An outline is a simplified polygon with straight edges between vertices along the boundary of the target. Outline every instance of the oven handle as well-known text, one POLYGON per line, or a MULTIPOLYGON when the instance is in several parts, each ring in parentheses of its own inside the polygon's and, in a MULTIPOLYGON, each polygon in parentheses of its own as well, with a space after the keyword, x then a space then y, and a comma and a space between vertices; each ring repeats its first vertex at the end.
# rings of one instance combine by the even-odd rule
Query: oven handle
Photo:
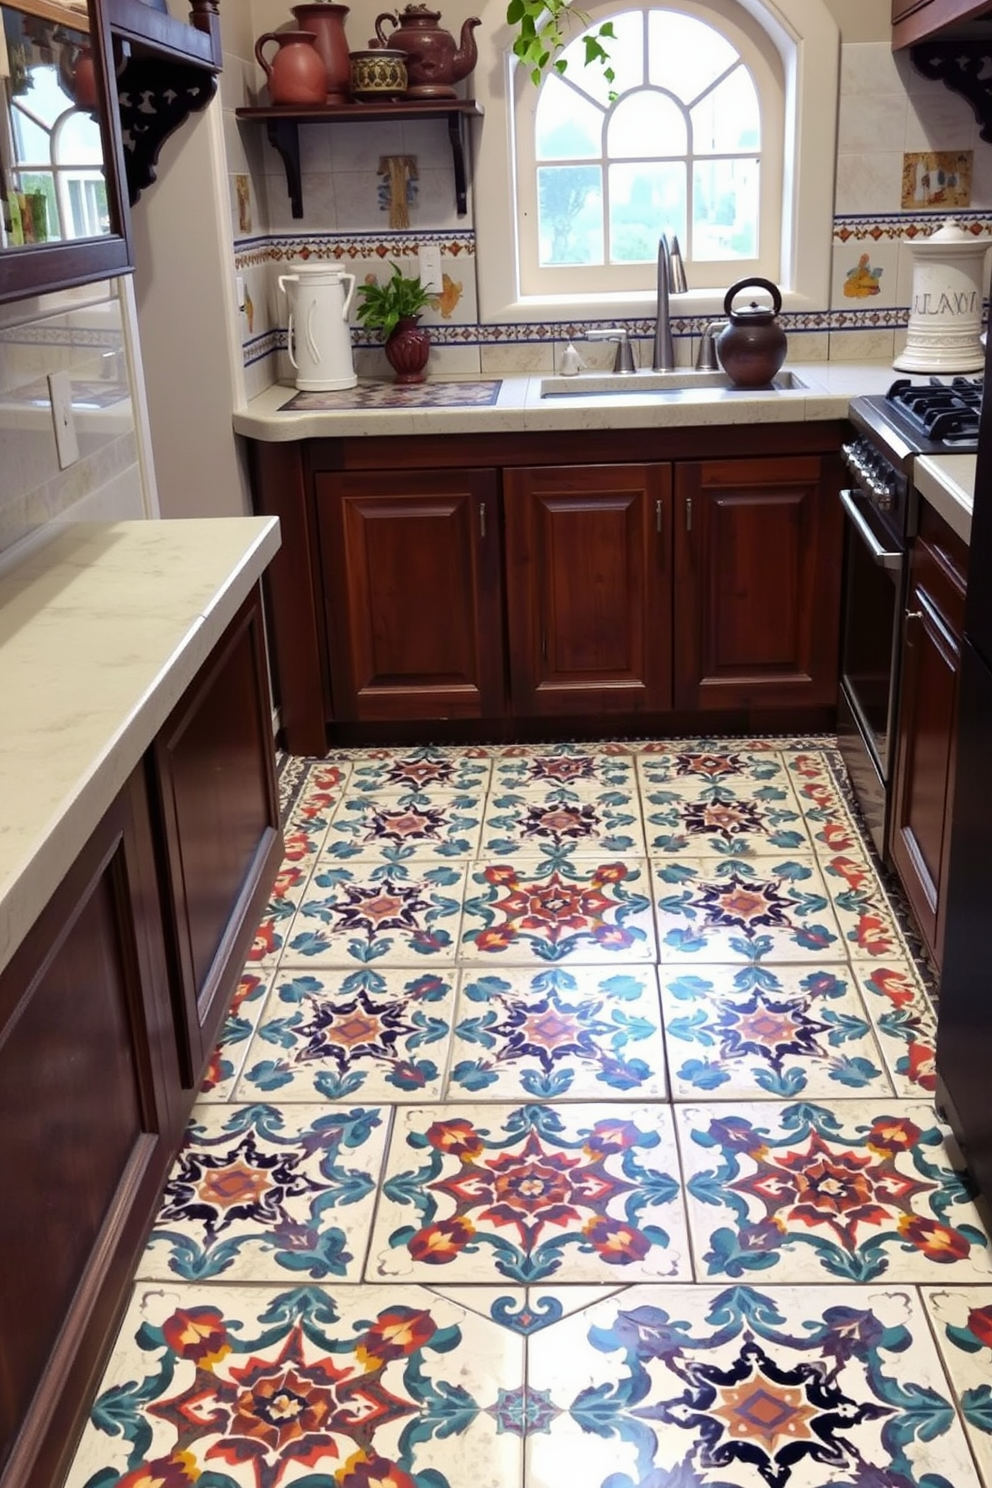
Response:
POLYGON ((878 541, 869 525, 855 503, 854 494, 851 490, 841 490, 839 494, 841 503, 859 535, 867 547, 875 563, 887 570, 897 570, 902 567, 905 554, 901 551, 888 551, 878 541))

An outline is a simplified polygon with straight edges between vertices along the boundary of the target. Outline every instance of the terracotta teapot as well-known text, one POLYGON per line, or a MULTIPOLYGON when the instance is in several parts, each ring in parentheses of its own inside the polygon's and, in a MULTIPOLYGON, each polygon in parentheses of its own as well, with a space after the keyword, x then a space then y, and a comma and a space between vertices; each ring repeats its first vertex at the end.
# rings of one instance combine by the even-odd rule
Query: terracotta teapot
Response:
POLYGON ((450 33, 439 26, 440 13, 420 4, 409 4, 399 14, 381 13, 374 24, 379 45, 399 49, 407 53, 408 97, 435 98, 455 98, 456 94, 453 85, 468 76, 476 65, 478 53, 473 31, 482 22, 473 16, 464 21, 458 44, 450 33), (383 29, 384 22, 390 22, 395 29, 387 34, 383 29))
POLYGON ((787 343, 786 333, 775 318, 781 309, 781 295, 776 285, 765 279, 757 277, 740 281, 731 286, 725 297, 724 310, 730 319, 715 341, 719 361, 735 386, 754 388, 767 386, 781 367, 786 357, 787 343), (760 306, 753 300, 747 309, 733 310, 733 303, 739 292, 750 287, 762 288, 772 296, 772 309, 760 306))
POLYGON ((327 69, 315 49, 317 38, 311 31, 288 31, 266 33, 259 37, 255 45, 255 56, 266 75, 271 103, 278 105, 319 105, 325 102, 327 91, 327 69), (263 52, 265 45, 274 40, 279 47, 272 62, 268 61, 263 52))
POLYGON ((77 107, 94 112, 97 106, 97 87, 94 60, 89 46, 65 42, 60 49, 58 67, 59 80, 63 88, 77 107))

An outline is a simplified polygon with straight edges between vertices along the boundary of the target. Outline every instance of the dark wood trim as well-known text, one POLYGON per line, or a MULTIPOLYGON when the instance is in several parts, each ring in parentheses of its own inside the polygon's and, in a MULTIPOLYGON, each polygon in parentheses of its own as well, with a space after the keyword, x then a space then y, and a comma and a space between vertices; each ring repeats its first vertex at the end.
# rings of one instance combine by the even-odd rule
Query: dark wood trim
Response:
POLYGON ((892 50, 902 49, 938 36, 950 28, 977 21, 989 12, 988 0, 892 0, 892 50))

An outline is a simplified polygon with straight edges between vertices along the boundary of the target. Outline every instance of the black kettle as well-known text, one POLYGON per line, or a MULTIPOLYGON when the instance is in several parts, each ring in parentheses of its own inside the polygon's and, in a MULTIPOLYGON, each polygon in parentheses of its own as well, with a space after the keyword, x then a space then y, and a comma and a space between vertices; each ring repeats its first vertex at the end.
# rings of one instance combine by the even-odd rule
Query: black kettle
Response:
POLYGON ((724 310, 730 319, 716 339, 716 350, 720 362, 731 381, 740 388, 760 388, 769 385, 785 360, 787 348, 787 337, 776 317, 781 309, 781 293, 775 284, 763 278, 757 277, 739 281, 730 287, 725 297, 724 310), (747 309, 733 310, 733 303, 739 292, 752 287, 766 290, 772 297, 772 309, 760 306, 753 300, 747 309))

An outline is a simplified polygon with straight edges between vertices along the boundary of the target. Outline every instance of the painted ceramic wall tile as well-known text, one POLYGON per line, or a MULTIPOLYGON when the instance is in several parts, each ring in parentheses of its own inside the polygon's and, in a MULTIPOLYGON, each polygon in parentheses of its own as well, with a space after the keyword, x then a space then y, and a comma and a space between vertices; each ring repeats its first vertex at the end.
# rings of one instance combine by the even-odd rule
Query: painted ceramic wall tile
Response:
POLYGON ((715 743, 709 748, 705 740, 698 743, 689 740, 642 746, 637 758, 637 771, 643 787, 653 788, 676 782, 695 783, 701 786, 721 786, 743 792, 746 787, 782 781, 784 774, 784 763, 777 750, 757 751, 751 747, 715 743))
POLYGON ((607 751, 602 748, 570 744, 535 746, 514 746, 514 751, 497 755, 493 767, 494 792, 543 792, 555 787, 577 792, 607 790, 632 791, 634 784, 634 756, 629 746, 621 746, 621 751, 607 751))
POLYGON ((550 860, 565 862, 585 856, 609 854, 643 856, 645 849, 639 798, 636 791, 614 788, 599 790, 569 785, 557 785, 524 791, 495 789, 491 792, 483 829, 482 854, 487 857, 510 857, 539 852, 550 860))
POLYGON ((694 858, 681 855, 673 861, 655 861, 651 864, 659 939, 659 959, 662 965, 685 961, 710 962, 804 962, 808 964, 844 959, 845 949, 816 860, 809 856, 759 858, 753 862, 729 858, 694 858))
POLYGON ((418 794, 438 790, 457 793, 483 791, 488 784, 490 768, 488 751, 482 748, 461 750, 426 746, 422 748, 365 751, 361 760, 355 763, 351 784, 352 791, 361 793, 418 794))
POLYGON ((236 1080, 246 1060, 251 1038, 259 1021, 270 988, 272 973, 265 975, 246 970, 241 977, 227 1013, 219 1041, 210 1058, 197 1097, 197 1104, 225 1102, 232 1099, 236 1080))
POLYGON ((199 1480, 228 1488, 283 1488, 295 1483, 327 1488, 459 1488, 468 1481, 480 1488, 519 1488, 522 1473, 520 1436, 499 1425, 506 1399, 523 1391, 523 1339, 424 1289, 326 1288, 305 1285, 290 1290, 217 1285, 209 1287, 139 1287, 129 1309, 70 1475, 70 1488, 109 1488, 116 1484, 165 1483, 183 1488, 199 1480))
POLYGON ((965 1429, 984 1483, 992 1483, 992 1287, 952 1287, 946 1289, 928 1288, 923 1291, 924 1305, 932 1320, 938 1348, 946 1366, 956 1396, 959 1401, 965 1429))
POLYGON ((897 1095, 907 1098, 931 1096, 936 1092, 936 1018, 927 996, 910 962, 898 961, 872 966, 855 964, 854 972, 897 1095))
POLYGON ((977 1488, 977 1481, 918 1296, 913 1288, 635 1287, 539 1333, 528 1344, 528 1386, 546 1403, 544 1418, 527 1436, 525 1469, 528 1488, 753 1488, 832 1488, 839 1484, 881 1488, 977 1488))
POLYGON ((470 872, 464 911, 459 958, 468 963, 503 961, 509 963, 556 962, 570 959, 585 963, 654 961, 655 941, 649 893, 648 865, 644 860, 600 861, 591 858, 575 863, 548 864, 545 860, 522 858, 513 861, 477 864, 470 872))
POLYGON ((669 857, 686 851, 737 857, 747 857, 810 850, 810 842, 798 805, 786 780, 781 775, 771 782, 736 782, 732 785, 678 780, 645 788, 644 801, 648 854, 669 857))
POLYGON ((820 859, 826 884, 848 953, 853 960, 875 960, 907 957, 907 947, 877 873, 862 845, 860 849, 826 855, 820 859))
POLYGON ((237 1091, 238 1100, 274 1098, 281 1102, 319 1099, 339 1101, 359 1096, 363 1100, 439 1099, 450 1038, 455 989, 453 977, 422 968, 382 972, 369 966, 349 971, 315 973, 308 967, 280 969, 246 1056, 237 1091))
POLYGON ((447 1086, 448 1098, 516 1099, 529 1097, 581 1099, 629 1098, 631 1094, 651 1099, 665 1099, 665 1065, 655 968, 639 967, 613 971, 555 966, 536 971, 508 970, 500 973, 464 974, 459 991, 447 1086))
POLYGON ((727 1100, 738 1098, 834 1098, 860 1092, 888 1097, 894 1094, 860 1000, 845 967, 829 965, 811 970, 763 966, 694 968, 679 975, 662 975, 661 990, 666 1042, 671 1063, 671 1083, 675 1099, 697 1099, 705 1093, 727 1100))
POLYGON ((494 1282, 500 1277, 521 1284, 552 1278, 557 1282, 615 1284, 618 1279, 679 1279, 690 1275, 671 1111, 662 1106, 493 1106, 476 1120, 471 1107, 453 1105, 397 1111, 366 1275, 369 1280, 431 1281, 443 1265, 445 1282, 494 1282))
POLYGON ((295 918, 287 944, 295 963, 315 966, 406 965, 425 957, 440 965, 454 961, 458 948, 458 932, 466 873, 465 865, 379 864, 356 860, 346 865, 316 868, 307 895, 295 918))
POLYGON ((992 1277, 992 1252, 965 1178, 952 1168, 931 1105, 917 1102, 848 1100, 834 1104, 740 1105, 732 1112, 716 1107, 677 1107, 693 1248, 700 1276, 742 1278, 761 1270, 771 1281, 794 1282, 831 1278, 862 1282, 884 1279, 899 1282, 933 1281, 951 1269, 962 1282, 992 1277))
POLYGON ((462 861, 475 856, 479 845, 485 796, 477 790, 458 794, 443 793, 432 790, 397 796, 382 794, 356 796, 349 793, 337 806, 321 853, 321 861, 347 861, 356 857, 390 863, 462 861))
POLYGON ((333 1109, 316 1105, 277 1107, 260 1103, 246 1106, 197 1107, 170 1174, 137 1276, 148 1279, 283 1281, 290 1277, 360 1279, 388 1127, 388 1111, 367 1107, 333 1109))

